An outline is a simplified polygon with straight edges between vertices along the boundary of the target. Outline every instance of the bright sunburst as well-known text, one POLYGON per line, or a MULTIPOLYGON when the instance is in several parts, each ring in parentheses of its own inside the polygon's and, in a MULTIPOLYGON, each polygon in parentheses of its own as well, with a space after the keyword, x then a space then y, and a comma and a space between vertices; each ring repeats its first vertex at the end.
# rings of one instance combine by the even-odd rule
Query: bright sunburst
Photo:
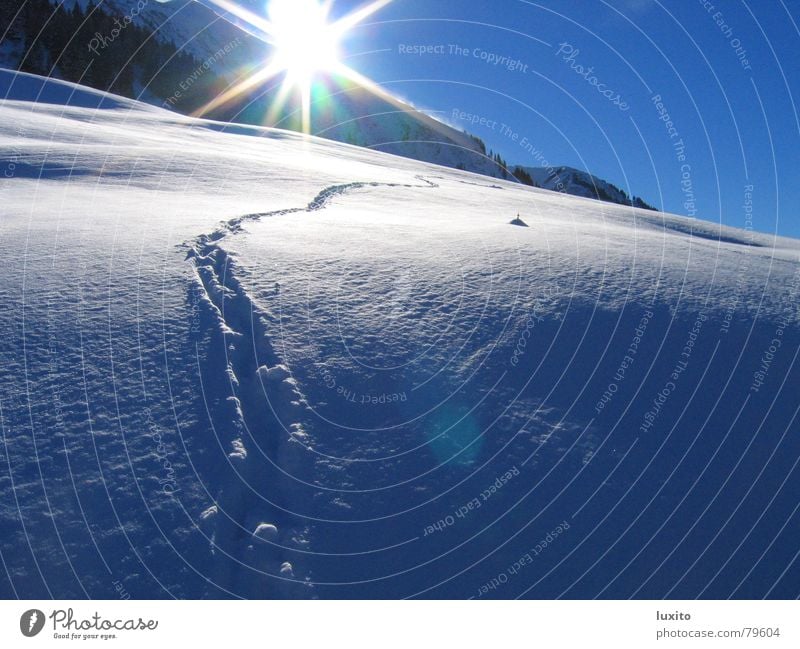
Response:
POLYGON ((320 73, 333 71, 339 64, 339 41, 340 35, 328 22, 329 7, 312 0, 273 0, 269 6, 269 16, 272 23, 275 52, 274 63, 286 71, 288 82, 302 88, 312 83, 314 76, 320 73))
POLYGON ((349 30, 394 0, 373 0, 338 20, 330 20, 331 0, 271 0, 267 6, 267 18, 258 15, 229 0, 201 0, 224 11, 226 18, 272 46, 272 56, 261 69, 229 88, 197 111, 194 115, 201 116, 228 103, 274 78, 283 75, 283 81, 270 113, 277 113, 292 93, 299 94, 302 117, 302 128, 305 133, 311 133, 311 96, 314 83, 320 78, 341 77, 394 103, 394 99, 369 80, 340 61, 340 45, 349 30))

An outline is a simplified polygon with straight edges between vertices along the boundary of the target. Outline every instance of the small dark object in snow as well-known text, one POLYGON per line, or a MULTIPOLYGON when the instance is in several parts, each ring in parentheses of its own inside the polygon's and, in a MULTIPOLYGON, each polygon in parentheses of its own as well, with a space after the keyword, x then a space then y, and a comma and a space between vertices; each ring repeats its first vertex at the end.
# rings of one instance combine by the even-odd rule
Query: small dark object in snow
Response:
POLYGON ((519 217, 519 213, 518 216, 511 221, 510 220, 510 224, 523 227, 530 227, 519 217))

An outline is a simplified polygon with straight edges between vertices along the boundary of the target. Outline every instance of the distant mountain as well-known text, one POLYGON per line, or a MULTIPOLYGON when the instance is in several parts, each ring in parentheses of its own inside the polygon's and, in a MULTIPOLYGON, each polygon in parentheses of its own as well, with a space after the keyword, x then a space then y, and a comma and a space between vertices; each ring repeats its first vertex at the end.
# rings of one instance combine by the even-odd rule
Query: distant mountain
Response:
POLYGON ((538 187, 572 195, 595 199, 617 204, 628 205, 639 208, 653 210, 657 209, 638 197, 629 195, 622 189, 611 183, 586 172, 566 166, 558 167, 522 167, 538 187))
MULTIPOLYGON (((104 0, 98 5, 91 0, 1 0, 0 25, 9 25, 0 45, 0 66, 75 82, 154 104, 189 115, 215 96, 252 73, 270 54, 268 45, 225 20, 203 4, 192 0, 150 1, 140 8, 139 0, 104 0)), ((636 207, 654 209, 610 183, 569 167, 546 169, 511 167, 500 155, 488 149, 480 138, 453 128, 388 96, 377 96, 355 86, 338 89, 335 100, 314 105, 312 132, 322 137, 422 161, 502 179, 516 179, 521 183, 636 207)), ((260 87, 230 104, 210 113, 207 118, 263 126, 276 94, 275 86, 260 87)), ((300 112, 290 107, 268 125, 300 131, 300 112)))

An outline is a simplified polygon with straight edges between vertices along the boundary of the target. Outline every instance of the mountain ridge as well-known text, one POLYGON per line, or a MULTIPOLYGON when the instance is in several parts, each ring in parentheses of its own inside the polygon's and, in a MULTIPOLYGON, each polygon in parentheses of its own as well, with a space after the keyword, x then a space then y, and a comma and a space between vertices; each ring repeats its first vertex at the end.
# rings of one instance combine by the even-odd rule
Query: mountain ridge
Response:
MULTIPOLYGON (((91 0, 65 0, 57 5, 51 0, 22 0, 0 8, 0 21, 9 25, 0 47, 0 66, 76 82, 189 115, 195 112, 208 100, 254 71, 253 62, 267 57, 268 45, 225 20, 204 4, 193 0, 173 0, 167 3, 147 2, 142 9, 135 0, 105 0, 98 5, 91 0), (112 58, 128 62, 121 67, 114 66, 112 58)), ((376 96, 352 84, 335 93, 336 101, 315 105, 313 133, 325 138, 500 179, 508 179, 550 190, 646 209, 656 209, 595 175, 568 167, 534 168, 510 164, 473 134, 455 128, 394 98, 376 96)), ((210 119, 261 126, 274 101, 274 87, 248 93, 229 106, 208 113, 210 119)), ((301 130, 299 111, 289 110, 280 115, 276 125, 291 130, 301 130)))

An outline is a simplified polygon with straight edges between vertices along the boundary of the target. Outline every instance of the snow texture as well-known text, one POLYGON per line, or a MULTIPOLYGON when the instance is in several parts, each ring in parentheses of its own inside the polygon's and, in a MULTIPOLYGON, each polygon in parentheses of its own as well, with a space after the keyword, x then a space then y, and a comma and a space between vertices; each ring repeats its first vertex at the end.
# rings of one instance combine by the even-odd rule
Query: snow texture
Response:
POLYGON ((562 195, 294 133, 196 120, 66 83, 1 72, 2 186, 0 316, 1 530, 0 596, 114 598, 119 582, 132 597, 557 597, 797 597, 797 463, 800 243, 696 220, 562 195), (508 227, 517 212, 528 227, 508 227))

